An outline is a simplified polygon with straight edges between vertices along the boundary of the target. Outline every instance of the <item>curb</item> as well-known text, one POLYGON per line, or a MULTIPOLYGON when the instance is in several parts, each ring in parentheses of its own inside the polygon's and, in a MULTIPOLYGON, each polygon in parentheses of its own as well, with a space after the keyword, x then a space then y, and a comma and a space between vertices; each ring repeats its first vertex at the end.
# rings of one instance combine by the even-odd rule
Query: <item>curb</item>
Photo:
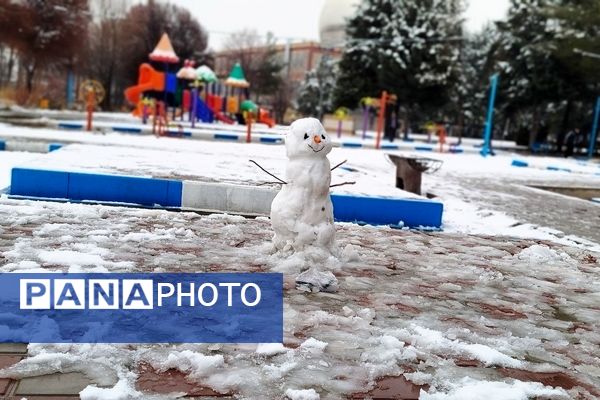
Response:
POLYGON ((562 167, 551 165, 546 166, 536 165, 531 165, 526 161, 516 159, 512 159, 511 166, 521 168, 531 168, 541 170, 553 171, 571 173, 585 175, 600 176, 600 173, 591 171, 587 172, 588 171, 574 171, 570 168, 562 167))
MULTIPOLYGON (((246 133, 233 131, 224 129, 214 130, 203 128, 197 128, 193 130, 188 127, 180 129, 169 128, 166 132, 169 137, 181 137, 199 140, 229 141, 236 142, 245 142, 246 138, 246 133)), ((423 152, 434 152, 438 149, 434 145, 422 144, 411 141, 399 141, 396 143, 382 143, 380 149, 385 151, 394 150, 399 150, 423 152)), ((106 125, 102 124, 98 129, 118 133, 140 135, 152 135, 152 127, 145 125, 139 127, 120 125, 106 125)), ((276 144, 284 144, 284 139, 282 135, 265 133, 253 133, 251 139, 251 143, 276 144)), ((334 147, 365 149, 375 149, 375 143, 369 142, 363 142, 355 140, 345 140, 339 141, 334 136, 332 142, 334 147)), ((84 124, 76 122, 57 122, 54 126, 59 129, 68 130, 84 130, 84 124)), ((463 147, 447 146, 446 152, 456 154, 468 152, 476 152, 478 151, 463 147)))
POLYGON ((0 139, 0 151, 14 151, 23 152, 44 153, 48 153, 62 148, 65 145, 61 143, 52 143, 40 141, 8 140, 0 139))
MULTIPOLYGON (((221 212, 254 216, 269 215, 271 203, 278 191, 271 189, 252 186, 150 178, 122 175, 86 173, 28 168, 13 168, 9 196, 21 198, 128 205, 181 210, 212 212, 221 212)), ((423 199, 393 198, 332 194, 335 221, 379 225, 387 225, 414 228, 442 228, 443 203, 423 199)))

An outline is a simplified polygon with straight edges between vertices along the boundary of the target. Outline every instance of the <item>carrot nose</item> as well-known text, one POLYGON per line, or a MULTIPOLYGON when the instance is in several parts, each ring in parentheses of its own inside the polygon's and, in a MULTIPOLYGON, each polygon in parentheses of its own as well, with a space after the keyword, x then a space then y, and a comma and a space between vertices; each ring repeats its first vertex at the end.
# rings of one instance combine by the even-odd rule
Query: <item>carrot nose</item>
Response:
POLYGON ((313 138, 314 142, 318 144, 321 143, 321 138, 318 136, 314 136, 313 138))

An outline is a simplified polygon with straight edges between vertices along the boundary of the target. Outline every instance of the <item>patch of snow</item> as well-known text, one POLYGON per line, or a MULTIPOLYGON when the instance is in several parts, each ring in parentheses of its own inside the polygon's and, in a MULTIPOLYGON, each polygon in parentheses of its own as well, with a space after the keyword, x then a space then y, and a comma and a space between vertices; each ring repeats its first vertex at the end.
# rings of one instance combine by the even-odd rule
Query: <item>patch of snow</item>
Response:
POLYGON ((306 350, 312 353, 322 353, 325 349, 327 347, 327 343, 316 339, 311 337, 302 343, 300 346, 301 349, 306 350))
POLYGON ((320 400, 320 395, 313 389, 286 389, 285 395, 291 400, 320 400))
POLYGON ((467 377, 456 383, 449 383, 450 389, 448 392, 427 393, 421 389, 420 400, 478 400, 482 399, 491 400, 526 400, 532 398, 541 398, 559 400, 571 398, 567 392, 560 388, 553 388, 545 386, 538 382, 523 382, 516 380, 511 383, 488 381, 480 381, 467 377))
POLYGON ((533 264, 537 264, 561 261, 567 261, 571 258, 565 253, 559 254, 556 250, 552 249, 547 246, 543 245, 537 245, 537 244, 524 249, 519 253, 515 256, 519 259, 533 264))
POLYGON ((257 345, 256 352, 257 354, 262 355, 270 356, 278 354, 287 352, 289 350, 283 344, 279 343, 262 343, 257 345))

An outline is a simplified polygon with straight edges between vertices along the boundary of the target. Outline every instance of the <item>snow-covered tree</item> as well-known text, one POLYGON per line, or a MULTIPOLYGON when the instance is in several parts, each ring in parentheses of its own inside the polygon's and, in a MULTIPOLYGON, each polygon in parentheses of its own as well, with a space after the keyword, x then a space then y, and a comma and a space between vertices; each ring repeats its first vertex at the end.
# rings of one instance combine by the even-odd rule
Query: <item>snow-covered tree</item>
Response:
POLYGON ((25 75, 26 88, 28 93, 32 92, 34 78, 38 70, 65 64, 73 63, 75 58, 82 48, 87 35, 87 28, 90 15, 87 0, 25 0, 16 2, 6 1, 0 2, 0 41, 9 44, 15 48, 19 56, 20 65, 25 75))
POLYGON ((397 95, 400 103, 407 113, 417 108, 427 110, 442 105, 447 101, 450 87, 457 78, 458 43, 462 34, 462 13, 464 8, 461 0, 363 0, 354 17, 349 20, 347 28, 347 41, 342 59, 339 65, 340 70, 335 93, 335 106, 355 107, 363 96, 379 96, 383 89, 397 95))
POLYGON ((327 56, 323 56, 320 60, 316 68, 306 73, 305 79, 299 88, 297 101, 298 105, 298 110, 303 114, 320 118, 325 114, 333 111, 333 92, 335 85, 336 62, 327 56))
POLYGON ((552 22, 551 27, 555 34, 555 44, 553 48, 553 54, 563 68, 565 77, 569 84, 564 87, 565 91, 563 95, 565 100, 564 111, 560 131, 565 133, 578 125, 580 120, 589 117, 581 114, 582 109, 586 111, 591 110, 591 106, 599 92, 600 72, 600 0, 561 0, 559 5, 551 7, 547 15, 552 22))
POLYGON ((505 67, 502 71, 500 93, 500 99, 507 117, 519 115, 524 116, 529 126, 529 146, 535 142, 542 123, 544 113, 549 105, 562 102, 573 84, 566 70, 554 52, 556 48, 556 21, 548 17, 548 11, 561 0, 511 0, 507 21, 498 23, 501 34, 500 59, 505 67))
POLYGON ((490 77, 494 72, 498 72, 499 68, 496 62, 496 54, 499 43, 499 37, 498 32, 494 25, 488 24, 482 31, 465 37, 460 46, 457 67, 460 75, 450 90, 450 100, 445 109, 447 115, 456 116, 452 121, 458 128, 458 133, 461 137, 464 130, 468 133, 480 132, 483 127, 487 105, 490 77))

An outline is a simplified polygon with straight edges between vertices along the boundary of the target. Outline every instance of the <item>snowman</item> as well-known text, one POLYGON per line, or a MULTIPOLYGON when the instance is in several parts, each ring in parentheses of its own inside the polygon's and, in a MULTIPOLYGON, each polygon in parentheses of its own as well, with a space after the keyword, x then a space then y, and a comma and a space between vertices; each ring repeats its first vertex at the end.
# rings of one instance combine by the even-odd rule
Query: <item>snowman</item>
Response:
POLYGON ((334 251, 335 233, 332 202, 330 198, 331 168, 327 155, 332 151, 332 142, 321 123, 316 118, 305 118, 294 122, 286 136, 285 143, 288 160, 284 185, 272 202, 270 216, 274 232, 273 243, 277 251, 288 256, 299 255, 305 259, 304 271, 295 279, 298 289, 310 291, 336 291, 337 281, 331 271, 322 271, 322 266, 327 264, 334 251))

